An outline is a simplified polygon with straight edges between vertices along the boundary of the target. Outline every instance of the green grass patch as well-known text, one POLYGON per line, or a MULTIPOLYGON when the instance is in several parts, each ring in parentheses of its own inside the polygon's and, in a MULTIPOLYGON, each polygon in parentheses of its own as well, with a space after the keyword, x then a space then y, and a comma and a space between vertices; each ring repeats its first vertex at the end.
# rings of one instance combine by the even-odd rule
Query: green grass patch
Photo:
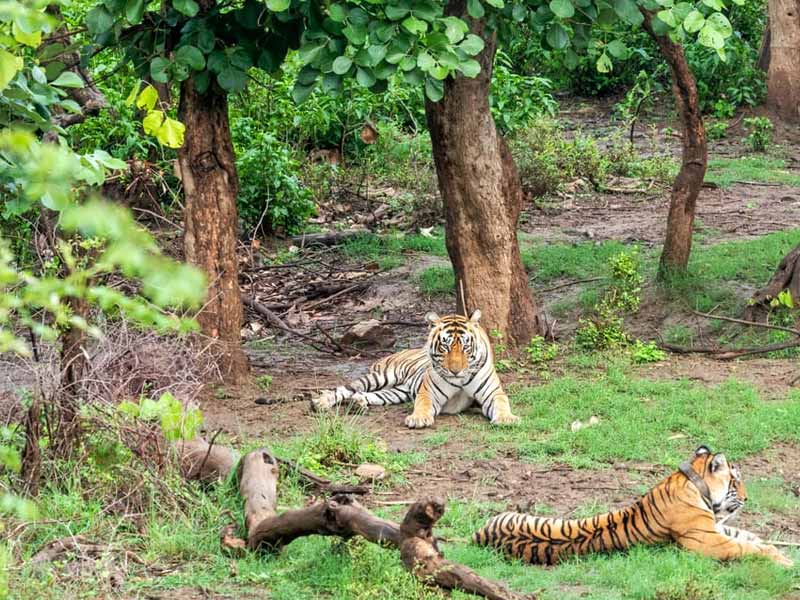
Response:
POLYGON ((429 296, 440 295, 449 295, 454 293, 455 287, 455 275, 451 266, 435 266, 427 268, 420 272, 417 278, 418 285, 421 293, 429 296))
POLYGON ((705 180, 727 188, 738 181, 749 181, 765 183, 778 183, 793 186, 800 186, 800 174, 788 170, 784 159, 766 156, 749 156, 733 159, 713 159, 709 161, 705 180))
POLYGON ((791 490, 789 484, 782 478, 778 476, 772 477, 748 478, 746 471, 743 475, 748 496, 746 510, 761 513, 786 515, 800 513, 800 500, 791 490))
POLYGON ((701 443, 717 451, 723 451, 733 459, 760 451, 777 441, 799 441, 800 435, 800 392, 794 392, 784 401, 763 401, 754 387, 731 380, 716 387, 707 388, 688 381, 654 381, 627 376, 618 366, 610 366, 604 376, 588 381, 571 377, 557 378, 542 386, 526 389, 512 397, 512 408, 523 420, 517 428, 488 428, 472 420, 464 423, 482 443, 501 450, 513 450, 522 458, 537 462, 559 461, 578 467, 595 467, 619 461, 642 460, 665 465, 665 473, 679 464, 701 443), (592 415, 600 417, 600 424, 571 432, 571 423, 576 420, 587 422, 592 415))
POLYGON ((440 256, 447 256, 442 230, 435 232, 435 237, 429 237, 418 234, 391 234, 383 235, 365 234, 347 240, 342 247, 344 254, 354 259, 376 261, 382 270, 386 270, 400 266, 405 262, 404 253, 415 252, 440 256))
MULTIPOLYGON (((524 265, 533 275, 534 284, 541 285, 546 284, 561 278, 576 279, 610 276, 609 259, 619 253, 633 250, 636 246, 626 245, 618 241, 610 240, 599 243, 585 242, 573 244, 558 243, 543 245, 533 245, 522 250, 522 257, 524 265)), ((648 257, 645 252, 640 252, 643 264, 648 257)))

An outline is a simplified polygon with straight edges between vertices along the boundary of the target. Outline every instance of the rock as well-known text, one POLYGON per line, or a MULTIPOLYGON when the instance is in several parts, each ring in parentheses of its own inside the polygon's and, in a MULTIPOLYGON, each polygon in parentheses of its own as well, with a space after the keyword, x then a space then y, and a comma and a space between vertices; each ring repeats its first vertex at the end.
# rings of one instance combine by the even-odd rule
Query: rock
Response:
POLYGON ((377 320, 373 319, 357 323, 350 328, 342 337, 339 341, 344 345, 353 346, 363 348, 373 347, 384 348, 388 348, 394 345, 396 338, 394 333, 390 327, 383 325, 377 320))
POLYGON ((381 480, 385 478, 386 472, 385 468, 379 465, 367 463, 363 463, 356 469, 355 473, 361 482, 372 482, 381 480))

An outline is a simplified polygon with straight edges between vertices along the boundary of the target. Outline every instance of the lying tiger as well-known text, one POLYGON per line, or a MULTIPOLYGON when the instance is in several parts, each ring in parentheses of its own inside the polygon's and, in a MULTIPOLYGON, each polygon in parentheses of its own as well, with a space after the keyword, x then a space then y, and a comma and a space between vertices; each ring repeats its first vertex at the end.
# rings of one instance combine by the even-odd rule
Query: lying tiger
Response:
POLYGON ((511 512, 495 516, 473 535, 473 542, 502 549, 505 553, 532 563, 553 564, 573 555, 625 549, 639 543, 649 544, 676 542, 685 548, 722 561, 754 554, 766 556, 778 564, 789 567, 794 564, 790 559, 752 533, 726 526, 716 520, 728 518, 740 510, 746 499, 746 492, 736 467, 728 462, 723 454, 712 454, 706 446, 700 446, 692 459, 656 486, 634 504, 621 510, 585 519, 544 518, 511 512))
POLYGON ((431 327, 425 348, 406 350, 387 357, 375 363, 368 374, 348 385, 324 392, 312 401, 315 410, 326 410, 346 400, 364 407, 414 401, 414 411, 404 421, 409 428, 422 428, 431 426, 438 414, 458 414, 476 402, 485 416, 495 424, 512 424, 520 419, 511 412, 508 397, 503 391, 494 367, 492 348, 488 337, 479 324, 481 313, 477 309, 469 318, 458 315, 439 316, 431 311, 425 316, 431 327))

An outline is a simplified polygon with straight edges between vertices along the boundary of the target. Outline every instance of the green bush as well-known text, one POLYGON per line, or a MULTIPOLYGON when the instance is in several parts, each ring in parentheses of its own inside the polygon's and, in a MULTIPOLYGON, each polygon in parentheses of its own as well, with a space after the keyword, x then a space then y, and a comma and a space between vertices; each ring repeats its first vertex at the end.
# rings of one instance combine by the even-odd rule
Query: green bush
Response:
POLYGON ((248 229, 257 229, 262 232, 272 232, 281 230, 289 234, 297 231, 315 211, 315 206, 311 200, 311 192, 305 188, 299 178, 300 166, 288 145, 278 140, 270 133, 265 131, 249 117, 243 117, 234 122, 232 132, 237 157, 236 164, 240 182, 240 189, 237 203, 240 218, 248 229))
POLYGON ((569 140, 564 134, 563 128, 556 122, 550 119, 542 118, 536 120, 531 126, 514 137, 511 144, 523 187, 531 196, 538 197, 555 192, 559 185, 581 177, 598 186, 606 179, 607 165, 594 139, 577 135, 569 140))
POLYGON ((559 107, 551 92, 552 84, 547 78, 525 75, 515 72, 510 57, 499 50, 495 60, 490 95, 490 104, 493 117, 498 127, 504 134, 522 129, 532 124, 538 117, 547 116, 554 117, 559 107))
POLYGON ((744 124, 750 133, 745 139, 746 143, 751 150, 755 152, 765 152, 772 142, 773 138, 774 124, 766 117, 754 117, 744 119, 744 124))

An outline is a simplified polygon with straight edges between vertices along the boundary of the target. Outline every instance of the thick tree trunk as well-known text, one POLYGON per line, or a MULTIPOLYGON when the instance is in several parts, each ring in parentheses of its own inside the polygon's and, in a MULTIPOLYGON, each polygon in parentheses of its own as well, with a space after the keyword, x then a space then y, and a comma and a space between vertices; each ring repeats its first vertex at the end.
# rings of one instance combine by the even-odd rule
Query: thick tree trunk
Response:
POLYGON ((687 268, 691 250, 693 225, 697 199, 705 176, 707 165, 707 145, 695 78, 687 62, 681 45, 672 41, 669 37, 655 34, 651 26, 652 14, 642 9, 645 29, 656 43, 670 68, 673 82, 673 92, 682 127, 682 152, 681 167, 672 188, 665 241, 661 256, 658 276, 662 279, 672 272, 683 271, 687 268))
MULTIPOLYGON (((518 174, 507 144, 498 131, 491 115, 488 99, 497 40, 485 30, 483 21, 474 21, 471 30, 485 40, 485 48, 477 58, 481 65, 481 73, 475 78, 456 77, 445 81, 444 97, 438 102, 426 101, 426 114, 432 141, 434 159, 446 217, 446 244, 457 280, 457 311, 464 312, 480 309, 483 315, 482 323, 487 330, 500 330, 511 345, 527 344, 531 337, 544 332, 521 258, 517 236, 517 224, 523 202, 523 194, 518 174)), ((465 11, 463 0, 449 0, 446 14, 463 15, 465 11)))
POLYGON ((185 192, 184 237, 185 259, 205 270, 208 278, 208 297, 197 318, 203 333, 216 343, 215 353, 223 380, 232 383, 242 382, 248 372, 248 364, 240 343, 240 333, 242 321, 242 305, 239 288, 236 249, 238 180, 235 167, 235 159, 228 120, 227 96, 213 85, 202 95, 196 92, 191 78, 182 84, 179 115, 186 128, 185 142, 178 154, 179 173, 185 192))
MULTIPOLYGON (((79 414, 83 375, 87 362, 84 346, 86 341, 86 335, 84 331, 75 327, 68 327, 59 335, 60 351, 61 381, 57 396, 58 420, 57 428, 55 435, 54 447, 58 456, 65 457, 69 456, 80 438, 80 425, 79 414)), ((85 301, 73 298, 68 301, 73 315, 89 320, 89 306, 85 301)))
POLYGON ((758 68, 765 72, 768 72, 769 68, 771 53, 770 54, 771 40, 771 28, 768 18, 766 24, 763 34, 759 53, 759 58, 757 64, 758 68))
POLYGON ((800 123, 800 0, 768 0, 770 38, 769 43, 769 61, 767 83, 768 88, 767 106, 772 108, 781 119, 794 123, 800 123))

